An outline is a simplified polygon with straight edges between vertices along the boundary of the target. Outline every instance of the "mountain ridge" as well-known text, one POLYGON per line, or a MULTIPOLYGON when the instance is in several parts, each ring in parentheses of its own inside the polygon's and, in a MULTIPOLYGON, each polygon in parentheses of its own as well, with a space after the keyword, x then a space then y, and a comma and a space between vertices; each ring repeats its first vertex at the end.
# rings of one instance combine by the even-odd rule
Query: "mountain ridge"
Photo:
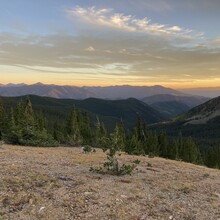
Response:
POLYGON ((196 138, 201 147, 204 148, 212 146, 219 146, 220 140, 220 96, 219 96, 191 109, 187 112, 180 115, 167 122, 161 123, 154 125, 152 125, 151 129, 156 130, 163 130, 171 137, 177 136, 180 131, 184 137, 191 137, 196 138))
POLYGON ((76 86, 63 86, 51 84, 38 83, 30 85, 24 84, 14 84, 0 85, 0 96, 19 96, 32 94, 35 95, 50 97, 59 98, 84 99, 91 97, 97 98, 108 99, 124 99, 132 97, 132 98, 141 99, 145 97, 157 94, 172 94, 180 96, 184 94, 176 90, 157 85, 155 86, 131 86, 127 85, 117 86, 108 86, 104 87, 98 86, 81 86, 83 87, 76 86))
POLYGON ((21 99, 24 100, 28 97, 32 103, 34 109, 44 112, 48 118, 55 121, 58 117, 61 123, 63 122, 70 112, 70 111, 74 106, 80 110, 89 112, 93 121, 97 120, 97 116, 106 124, 107 124, 110 130, 114 128, 116 122, 123 120, 127 128, 131 128, 135 125, 136 121, 137 114, 139 114, 146 122, 150 124, 155 123, 168 119, 162 114, 145 103, 144 103, 139 100, 132 98, 127 99, 123 100, 107 100, 95 98, 88 98, 83 100, 65 99, 59 99, 48 97, 42 97, 34 95, 27 95, 29 96, 5 97, 1 97, 5 106, 9 109, 17 104, 21 99))
POLYGON ((155 103, 156 102, 161 102, 174 101, 182 103, 190 107, 191 108, 199 105, 206 102, 207 101, 211 99, 206 97, 200 96, 195 96, 191 95, 191 96, 184 95, 180 96, 169 94, 157 94, 159 95, 155 95, 143 98, 142 101, 150 105, 155 103))

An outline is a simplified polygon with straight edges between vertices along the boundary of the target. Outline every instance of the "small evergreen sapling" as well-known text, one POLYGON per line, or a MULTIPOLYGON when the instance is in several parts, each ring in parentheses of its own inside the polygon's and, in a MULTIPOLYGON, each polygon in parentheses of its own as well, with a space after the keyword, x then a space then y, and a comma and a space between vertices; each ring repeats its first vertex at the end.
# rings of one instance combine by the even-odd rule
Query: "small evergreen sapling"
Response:
POLYGON ((94 171, 100 173, 108 173, 114 175, 124 175, 128 174, 130 175, 133 171, 137 164, 137 161, 132 164, 127 165, 125 164, 120 165, 118 158, 121 154, 121 151, 124 149, 125 145, 125 136, 124 127, 122 122, 118 123, 117 123, 113 133, 111 133, 109 138, 106 138, 106 144, 102 148, 104 152, 105 152, 107 157, 107 161, 104 163, 103 167, 97 168, 91 168, 91 171, 94 171))

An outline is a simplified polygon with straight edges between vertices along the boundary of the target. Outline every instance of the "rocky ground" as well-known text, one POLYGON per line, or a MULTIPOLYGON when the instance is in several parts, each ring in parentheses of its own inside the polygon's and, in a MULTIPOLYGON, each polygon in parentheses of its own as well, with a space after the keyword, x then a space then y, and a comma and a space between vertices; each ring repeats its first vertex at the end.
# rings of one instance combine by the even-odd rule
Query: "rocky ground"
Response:
POLYGON ((116 176, 96 174, 89 171, 90 167, 99 166, 105 161, 105 156, 100 149, 95 153, 87 154, 83 154, 80 148, 69 148, 65 147, 53 148, 46 148, 26 147, 4 145, 0 147, 0 220, 35 220, 39 219, 58 220, 78 219, 105 220, 109 219, 134 220, 161 220, 165 219, 170 220, 220 220, 220 170, 216 170, 181 162, 167 160, 159 158, 153 158, 123 155, 119 158, 122 163, 132 162, 138 158, 141 162, 131 176, 116 176))

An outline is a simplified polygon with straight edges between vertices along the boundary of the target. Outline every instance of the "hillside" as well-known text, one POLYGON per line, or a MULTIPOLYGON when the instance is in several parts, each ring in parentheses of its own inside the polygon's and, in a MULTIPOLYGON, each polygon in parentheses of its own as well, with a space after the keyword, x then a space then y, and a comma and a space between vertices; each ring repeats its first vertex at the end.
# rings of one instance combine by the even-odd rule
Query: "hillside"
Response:
POLYGON ((187 112, 190 108, 190 107, 183 103, 175 101, 169 101, 165 102, 156 102, 150 105, 152 107, 158 111, 158 112, 162 113, 165 117, 170 118, 172 118, 182 113, 187 112))
POLYGON ((14 84, 0 85, 0 96, 10 96, 10 97, 27 95, 31 94, 34 95, 50 97, 56 98, 75 99, 85 99, 91 97, 95 98, 108 99, 121 99, 134 98, 141 99, 145 97, 154 95, 159 94, 165 94, 184 95, 181 92, 168 88, 160 86, 120 86, 98 87, 86 87, 68 86, 48 85, 40 83, 31 85, 21 84, 14 84))
POLYGON ((160 102, 169 102, 173 101, 181 103, 186 105, 190 107, 191 108, 199 105, 204 103, 209 100, 211 99, 209 98, 200 96, 184 95, 180 95, 164 94, 160 94, 158 95, 154 95, 149 97, 145 97, 145 98, 141 100, 146 103, 151 105, 152 104, 160 102))
MULTIPOLYGON (((162 121, 166 119, 163 115, 146 104, 138 100, 132 98, 124 100, 116 100, 114 101, 110 100, 106 100, 91 98, 83 100, 63 99, 59 99, 30 95, 29 97, 34 109, 44 112, 49 120, 50 121, 58 120, 62 122, 66 119, 71 109, 75 106, 79 109, 90 113, 93 121, 97 121, 96 117, 99 116, 100 120, 106 124, 109 129, 112 129, 117 121, 123 120, 127 128, 131 128, 135 125, 137 114, 141 115, 142 118, 149 124, 158 122, 162 121)), ((25 96, 21 97, 2 97, 3 102, 4 102, 6 107, 15 106, 18 101, 22 99, 24 100, 28 97, 25 96)))
POLYGON ((184 125, 185 124, 206 124, 210 122, 210 121, 220 117, 220 97, 217 97, 195 108, 184 114, 180 117, 175 120, 180 121, 185 121, 184 125))
POLYGON ((166 131, 168 135, 172 136, 176 136, 180 130, 184 136, 191 136, 196 138, 200 142, 202 147, 211 146, 219 146, 220 138, 220 97, 217 97, 201 105, 200 105, 177 117, 171 121, 166 123, 158 124, 152 127, 152 129, 160 130, 162 129, 166 131))
POLYGON ((120 158, 121 162, 130 162, 136 159, 141 161, 137 168, 131 176, 121 176, 121 177, 97 174, 89 172, 90 166, 98 166, 103 163, 105 156, 99 149, 96 153, 88 154, 82 154, 80 148, 37 148, 3 145, 0 149, 0 193, 0 219, 6 220, 11 219, 21 220, 28 219, 37 220, 42 219, 55 220, 78 219, 111 220, 115 219, 122 220, 145 219, 149 220, 178 219, 197 220, 218 219, 220 216, 220 190, 219 186, 220 178, 220 171, 190 164, 158 158, 149 158, 141 156, 130 156, 123 154, 120 158))

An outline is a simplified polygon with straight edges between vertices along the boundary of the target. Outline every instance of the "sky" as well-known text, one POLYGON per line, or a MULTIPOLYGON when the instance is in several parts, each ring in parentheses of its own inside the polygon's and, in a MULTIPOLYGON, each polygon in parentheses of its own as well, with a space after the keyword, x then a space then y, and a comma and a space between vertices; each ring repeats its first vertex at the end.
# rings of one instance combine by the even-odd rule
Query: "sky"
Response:
POLYGON ((1 11, 0 16, 0 83, 25 83, 30 84, 38 82, 49 84, 87 86, 128 85, 161 85, 174 88, 216 87, 220 85, 220 0, 214 0, 90 0, 12 0, 8 1, 0 0, 1 11))

